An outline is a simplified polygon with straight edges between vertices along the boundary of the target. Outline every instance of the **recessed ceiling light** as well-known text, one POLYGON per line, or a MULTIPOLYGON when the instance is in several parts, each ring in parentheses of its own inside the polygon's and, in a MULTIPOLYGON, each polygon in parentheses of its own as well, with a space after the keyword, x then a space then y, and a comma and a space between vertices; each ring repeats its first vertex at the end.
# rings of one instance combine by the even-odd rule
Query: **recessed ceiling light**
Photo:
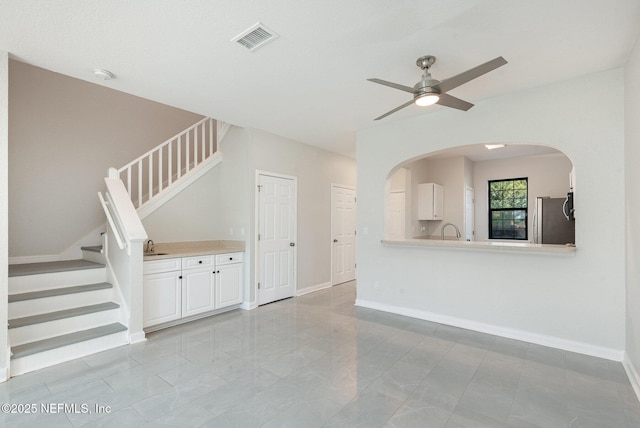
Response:
POLYGON ((490 150, 506 147, 506 144, 485 144, 485 147, 490 150))
POLYGON ((113 73, 107 70, 103 69, 94 69, 93 72, 95 77, 102 80, 110 80, 114 78, 116 78, 115 77, 113 73))

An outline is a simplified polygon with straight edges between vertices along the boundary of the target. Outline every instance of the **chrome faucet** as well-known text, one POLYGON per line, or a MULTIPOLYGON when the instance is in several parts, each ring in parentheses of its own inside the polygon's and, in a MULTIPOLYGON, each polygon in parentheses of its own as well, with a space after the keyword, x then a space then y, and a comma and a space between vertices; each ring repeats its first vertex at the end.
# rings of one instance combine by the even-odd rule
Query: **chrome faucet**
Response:
POLYGON ((154 244, 153 240, 149 239, 148 241, 147 239, 146 245, 144 251, 146 253, 150 253, 154 251, 154 244))
POLYGON ((452 223, 447 223, 443 225, 441 229, 441 240, 444 240, 444 234, 445 228, 448 226, 453 226, 456 232, 456 238, 461 238, 461 234, 457 226, 452 223))

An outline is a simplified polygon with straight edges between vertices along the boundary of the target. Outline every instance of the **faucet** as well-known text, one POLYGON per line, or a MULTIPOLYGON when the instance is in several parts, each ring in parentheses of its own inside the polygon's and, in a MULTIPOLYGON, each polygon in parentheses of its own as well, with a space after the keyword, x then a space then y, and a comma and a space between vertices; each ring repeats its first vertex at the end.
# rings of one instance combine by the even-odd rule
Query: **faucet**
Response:
POLYGON ((444 240, 444 234, 445 228, 448 226, 453 226, 456 232, 456 238, 460 238, 461 236, 461 234, 458 228, 455 224, 451 223, 447 223, 443 225, 441 229, 441 240, 444 240))
POLYGON ((147 240, 144 250, 145 253, 150 253, 154 252, 154 244, 153 240, 149 239, 150 240, 147 240))

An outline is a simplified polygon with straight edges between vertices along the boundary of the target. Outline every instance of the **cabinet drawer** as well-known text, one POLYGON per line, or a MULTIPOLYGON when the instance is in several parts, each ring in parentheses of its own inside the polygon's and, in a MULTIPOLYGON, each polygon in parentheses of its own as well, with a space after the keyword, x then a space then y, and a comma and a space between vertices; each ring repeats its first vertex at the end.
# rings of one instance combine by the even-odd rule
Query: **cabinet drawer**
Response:
POLYGON ((216 255, 216 265, 221 265, 235 263, 239 263, 243 261, 243 253, 225 253, 227 254, 222 254, 216 255))
POLYGON ((214 263, 214 256, 210 255, 205 255, 203 256, 199 256, 187 257, 182 259, 182 269, 188 269, 206 267, 213 267, 214 263))
POLYGON ((170 258, 172 259, 167 259, 147 261, 143 262, 143 274, 150 274, 166 272, 174 271, 182 269, 181 260, 180 258, 170 258))

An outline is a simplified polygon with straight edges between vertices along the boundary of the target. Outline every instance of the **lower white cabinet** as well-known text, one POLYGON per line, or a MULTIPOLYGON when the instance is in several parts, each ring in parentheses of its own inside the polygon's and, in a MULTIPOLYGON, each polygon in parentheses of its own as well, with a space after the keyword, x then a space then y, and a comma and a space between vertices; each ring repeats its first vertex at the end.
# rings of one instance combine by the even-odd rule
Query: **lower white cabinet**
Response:
POLYGON ((143 327, 164 323, 182 318, 181 297, 181 271, 172 271, 167 272, 144 275, 143 286, 143 327))
POLYGON ((222 264, 217 267, 216 276, 216 295, 215 299, 217 308, 221 308, 241 303, 242 301, 243 273, 243 262, 232 263, 222 264))
POLYGON ((182 259, 182 317, 195 315, 216 309, 214 300, 215 292, 215 256, 211 255, 206 256, 188 257, 182 259))
POLYGON ((148 327, 212 311, 241 303, 243 287, 243 253, 229 253, 225 254, 148 261, 144 262, 144 303, 143 326, 148 327))

